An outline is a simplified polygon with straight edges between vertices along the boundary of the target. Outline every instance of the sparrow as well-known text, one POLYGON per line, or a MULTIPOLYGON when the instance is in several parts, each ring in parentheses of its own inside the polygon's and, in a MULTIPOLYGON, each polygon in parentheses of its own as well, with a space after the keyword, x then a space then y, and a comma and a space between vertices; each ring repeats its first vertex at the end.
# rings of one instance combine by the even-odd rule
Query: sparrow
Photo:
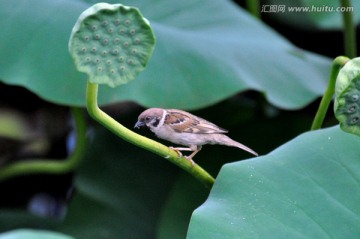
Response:
POLYGON ((193 151, 190 155, 185 157, 194 165, 194 161, 192 159, 201 149, 203 145, 210 144, 216 144, 240 148, 256 156, 259 156, 256 152, 244 145, 231 139, 225 135, 228 131, 206 120, 181 110, 173 109, 150 108, 140 114, 134 128, 148 127, 157 137, 171 142, 175 144, 182 145, 188 147, 169 147, 178 153, 180 158, 183 154, 179 151, 193 151))

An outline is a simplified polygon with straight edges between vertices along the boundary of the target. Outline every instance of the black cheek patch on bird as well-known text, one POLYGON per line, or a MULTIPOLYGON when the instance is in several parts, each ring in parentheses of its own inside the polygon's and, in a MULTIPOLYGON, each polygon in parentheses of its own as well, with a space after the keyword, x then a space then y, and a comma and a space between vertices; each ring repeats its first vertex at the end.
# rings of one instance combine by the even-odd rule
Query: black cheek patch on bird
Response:
POLYGON ((159 117, 158 119, 157 117, 154 122, 152 124, 153 127, 157 127, 159 125, 160 121, 159 117))

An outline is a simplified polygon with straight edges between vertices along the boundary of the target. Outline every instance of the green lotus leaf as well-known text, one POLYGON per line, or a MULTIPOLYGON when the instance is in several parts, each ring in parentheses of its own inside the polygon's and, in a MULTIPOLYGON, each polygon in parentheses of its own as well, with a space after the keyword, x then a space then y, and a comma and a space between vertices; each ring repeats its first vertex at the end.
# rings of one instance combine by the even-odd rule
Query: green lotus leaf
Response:
MULTIPOLYGON (((172 1, 158 0, 154 2, 149 0, 136 2, 127 0, 121 3, 127 5, 135 5, 150 22, 157 38, 156 49, 146 69, 134 80, 118 88, 100 87, 98 100, 101 105, 122 101, 134 101, 145 106, 171 107, 175 108, 194 109, 211 105, 240 92, 248 90, 256 90, 262 92, 273 105, 288 109, 296 109, 302 107, 323 94, 327 84, 331 63, 329 59, 297 48, 284 38, 229 0, 172 1)), ((3 33, 0 39, 0 57, 1 61, 0 76, 1 81, 8 84, 24 86, 45 99, 59 104, 85 106, 86 74, 77 71, 72 60, 67 51, 68 40, 75 22, 83 11, 93 5, 81 0, 48 1, 40 0, 34 2, 18 0, 15 12, 12 4, 7 1, 0 2, 0 26, 3 33)), ((119 3, 114 0, 108 3, 119 3)))
POLYGON ((223 167, 218 176, 215 184, 207 201, 193 213, 187 237, 188 239, 219 238, 235 239, 241 238, 356 238, 360 233, 360 203, 360 183, 360 139, 356 136, 343 132, 338 126, 303 134, 267 155, 252 159, 228 164, 223 167))
POLYGON ((11 231, 3 233, 0 233, 0 239, 70 239, 73 238, 60 233, 47 231, 27 229, 19 229, 17 230, 11 231))

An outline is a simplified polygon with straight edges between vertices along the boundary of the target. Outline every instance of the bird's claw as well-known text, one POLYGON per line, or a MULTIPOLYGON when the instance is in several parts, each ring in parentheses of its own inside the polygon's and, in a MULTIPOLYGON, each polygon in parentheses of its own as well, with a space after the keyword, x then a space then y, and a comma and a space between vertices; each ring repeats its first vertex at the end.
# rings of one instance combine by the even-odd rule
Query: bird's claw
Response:
POLYGON ((183 156, 183 155, 177 148, 170 146, 169 148, 173 150, 178 154, 179 158, 183 156))
MULTIPOLYGON (((181 151, 174 147, 170 146, 169 148, 173 150, 178 154, 179 158, 183 157, 183 153, 182 155, 181 151)), ((187 156, 184 156, 191 164, 193 168, 195 166, 195 162, 193 161, 191 157, 187 156)))
POLYGON ((193 168, 195 166, 195 162, 193 161, 191 157, 185 156, 185 157, 191 164, 193 168))

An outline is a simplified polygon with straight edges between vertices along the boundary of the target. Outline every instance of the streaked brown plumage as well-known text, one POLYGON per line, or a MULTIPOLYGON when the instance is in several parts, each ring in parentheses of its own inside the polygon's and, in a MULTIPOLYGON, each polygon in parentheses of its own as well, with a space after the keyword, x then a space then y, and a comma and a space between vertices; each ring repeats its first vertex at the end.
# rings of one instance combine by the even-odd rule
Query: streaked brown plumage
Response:
POLYGON ((150 108, 141 113, 135 126, 136 129, 142 126, 146 126, 160 138, 164 139, 173 143, 181 145, 188 146, 188 148, 170 147, 178 152, 180 156, 182 155, 180 151, 194 151, 190 156, 186 157, 193 163, 192 159, 201 149, 204 144, 217 144, 241 148, 242 149, 257 156, 258 155, 255 151, 240 143, 233 140, 224 134, 228 132, 228 131, 206 120, 181 110, 173 109, 150 108))

